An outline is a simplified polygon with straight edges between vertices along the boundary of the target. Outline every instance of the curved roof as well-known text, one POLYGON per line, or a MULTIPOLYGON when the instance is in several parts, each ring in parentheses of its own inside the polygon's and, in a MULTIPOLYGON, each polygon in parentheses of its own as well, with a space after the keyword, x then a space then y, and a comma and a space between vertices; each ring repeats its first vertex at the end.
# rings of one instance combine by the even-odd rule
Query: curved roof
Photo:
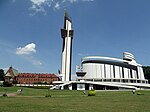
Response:
POLYGON ((99 63, 112 64, 119 65, 117 66, 122 66, 122 65, 127 67, 128 66, 134 66, 134 67, 138 65, 138 66, 142 66, 141 65, 135 62, 134 64, 132 61, 130 61, 122 59, 108 57, 96 56, 86 56, 88 57, 83 57, 81 60, 82 63, 99 63))
POLYGON ((121 59, 114 58, 108 57, 94 56, 86 56, 88 57, 83 57, 82 60, 82 62, 92 60, 98 60, 96 61, 100 60, 107 61, 119 62, 124 63, 124 62, 128 63, 129 61, 121 59))

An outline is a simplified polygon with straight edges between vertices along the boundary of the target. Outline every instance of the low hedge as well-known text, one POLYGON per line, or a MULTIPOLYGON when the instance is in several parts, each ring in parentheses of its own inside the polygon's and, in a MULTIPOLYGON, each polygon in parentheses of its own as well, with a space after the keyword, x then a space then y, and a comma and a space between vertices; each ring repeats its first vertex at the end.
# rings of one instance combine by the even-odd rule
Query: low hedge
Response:
POLYGON ((51 94, 46 94, 45 97, 51 97, 51 94))
POLYGON ((31 88, 38 89, 48 89, 50 87, 46 86, 27 86, 27 88, 31 88))
POLYGON ((137 92, 137 95, 145 95, 143 93, 137 92))
POLYGON ((88 96, 95 96, 96 95, 96 91, 94 90, 89 90, 88 92, 88 96))

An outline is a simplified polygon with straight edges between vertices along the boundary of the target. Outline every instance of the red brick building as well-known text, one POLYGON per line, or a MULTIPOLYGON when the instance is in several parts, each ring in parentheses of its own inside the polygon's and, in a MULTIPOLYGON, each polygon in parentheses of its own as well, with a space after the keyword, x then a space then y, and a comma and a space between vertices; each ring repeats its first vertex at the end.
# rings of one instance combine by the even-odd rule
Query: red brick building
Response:
POLYGON ((53 81, 57 81, 58 79, 58 77, 54 74, 48 74, 40 73, 42 74, 34 73, 21 73, 17 74, 17 75, 16 79, 19 84, 38 84, 36 83, 43 84, 41 83, 46 84, 52 84, 53 81))
POLYGON ((38 73, 18 73, 18 71, 12 67, 10 67, 7 71, 5 75, 5 82, 7 82, 11 83, 15 82, 19 84, 52 84, 53 81, 58 81, 58 77, 54 74, 38 73))

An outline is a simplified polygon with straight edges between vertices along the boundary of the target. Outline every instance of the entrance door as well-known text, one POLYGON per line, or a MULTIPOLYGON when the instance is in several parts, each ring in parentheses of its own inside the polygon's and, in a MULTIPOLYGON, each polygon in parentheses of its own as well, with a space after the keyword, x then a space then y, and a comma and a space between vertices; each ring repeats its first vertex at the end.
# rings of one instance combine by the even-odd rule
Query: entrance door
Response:
POLYGON ((72 83, 72 90, 77 90, 77 84, 76 83, 72 83))
POLYGON ((89 84, 85 84, 85 90, 89 90, 89 84))

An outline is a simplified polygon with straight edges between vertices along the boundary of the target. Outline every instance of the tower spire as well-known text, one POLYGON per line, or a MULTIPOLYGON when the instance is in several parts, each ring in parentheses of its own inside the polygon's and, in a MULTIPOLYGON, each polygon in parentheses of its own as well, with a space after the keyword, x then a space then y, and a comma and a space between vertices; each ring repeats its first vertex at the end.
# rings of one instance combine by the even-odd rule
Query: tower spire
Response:
POLYGON ((70 14, 68 14, 66 9, 64 9, 64 29, 66 29, 66 21, 70 21, 68 22, 72 23, 72 21, 69 15, 70 14))
POLYGON ((63 40, 62 55, 62 66, 61 71, 62 77, 62 81, 70 81, 71 79, 71 63, 72 59, 71 61, 72 55, 72 45, 73 33, 72 26, 72 22, 68 14, 66 9, 65 8, 64 15, 64 27, 65 28, 61 29, 61 35, 63 40))

